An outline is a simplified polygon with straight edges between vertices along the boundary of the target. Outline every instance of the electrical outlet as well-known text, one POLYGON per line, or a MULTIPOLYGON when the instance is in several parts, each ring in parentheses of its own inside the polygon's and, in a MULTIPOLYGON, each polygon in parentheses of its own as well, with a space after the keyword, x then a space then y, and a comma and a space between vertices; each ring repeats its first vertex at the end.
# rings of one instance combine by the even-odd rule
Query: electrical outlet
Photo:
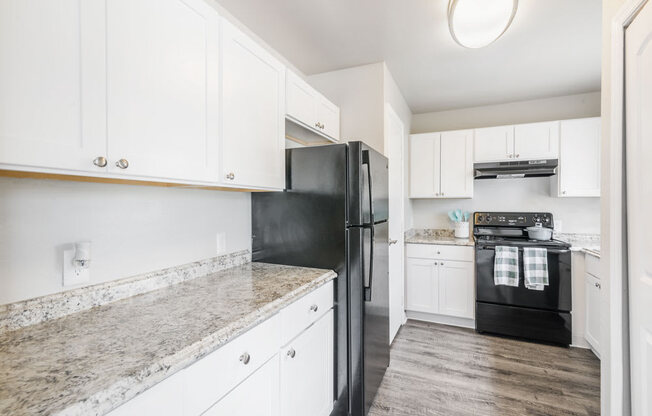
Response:
POLYGON ((223 232, 221 232, 216 234, 216 251, 217 255, 225 254, 226 250, 226 234, 223 232))
POLYGON ((74 286, 89 282, 90 280, 90 268, 79 268, 74 262, 76 251, 75 247, 72 248, 63 252, 63 286, 74 286))

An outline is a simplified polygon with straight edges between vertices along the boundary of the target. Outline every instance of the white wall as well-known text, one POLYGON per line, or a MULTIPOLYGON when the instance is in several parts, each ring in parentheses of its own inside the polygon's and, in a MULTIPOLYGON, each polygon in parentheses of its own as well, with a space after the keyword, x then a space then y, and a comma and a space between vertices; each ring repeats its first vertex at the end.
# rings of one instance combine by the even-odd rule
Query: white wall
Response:
POLYGON ((562 232, 569 233, 600 233, 600 198, 550 198, 550 178, 524 178, 520 179, 482 180, 474 182, 474 199, 448 199, 444 200, 424 199, 412 199, 414 228, 452 228, 447 216, 448 211, 458 208, 472 213, 478 211, 509 212, 513 211, 534 212, 552 212, 556 221, 562 220, 562 232))
POLYGON ((380 62, 341 70, 313 75, 306 78, 311 85, 340 107, 341 136, 343 141, 351 141, 360 140, 368 144, 377 151, 384 152, 384 63, 380 62))
MULTIPOLYGON (((550 196, 549 178, 528 178, 520 179, 474 181, 474 198, 470 200, 412 200, 413 228, 450 228, 446 214, 450 209, 458 208, 471 211, 551 211, 557 220, 562 220, 562 231, 572 233, 600 233, 600 198, 554 198, 550 196)), ((583 94, 479 107, 413 115, 411 133, 431 132, 541 121, 600 116, 600 93, 583 94)))
POLYGON ((493 105, 429 113, 415 114, 412 121, 412 133, 420 133, 472 128, 498 126, 502 125, 577 118, 600 116, 600 92, 589 93, 493 105))
POLYGON ((92 240, 91 284, 103 282, 216 256, 218 231, 226 234, 226 252, 251 248, 251 221, 250 193, 107 184, 85 183, 45 180, 0 178, 0 304, 7 303, 62 291, 62 251, 67 244, 84 240, 92 240))

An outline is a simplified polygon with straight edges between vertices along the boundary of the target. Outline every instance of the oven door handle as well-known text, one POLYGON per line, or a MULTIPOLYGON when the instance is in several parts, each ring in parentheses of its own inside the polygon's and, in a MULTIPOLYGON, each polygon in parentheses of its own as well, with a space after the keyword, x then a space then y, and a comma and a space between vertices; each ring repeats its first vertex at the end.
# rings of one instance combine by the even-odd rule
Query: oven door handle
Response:
MULTIPOLYGON (((564 249, 560 250, 556 249, 546 249, 548 253, 557 254, 562 254, 567 253, 571 251, 570 249, 564 249)), ((480 249, 489 250, 495 251, 495 247, 488 247, 479 246, 476 248, 480 249)), ((523 251, 523 248, 519 247, 518 249, 520 253, 521 252, 523 251)))

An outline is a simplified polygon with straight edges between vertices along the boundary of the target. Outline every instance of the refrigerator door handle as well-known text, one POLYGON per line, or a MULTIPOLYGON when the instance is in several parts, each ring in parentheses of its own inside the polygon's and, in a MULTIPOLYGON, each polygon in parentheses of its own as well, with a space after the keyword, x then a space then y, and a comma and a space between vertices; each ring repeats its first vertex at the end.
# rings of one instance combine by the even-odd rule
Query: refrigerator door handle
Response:
MULTIPOLYGON (((368 189, 369 207, 370 219, 369 223, 373 225, 374 223, 373 201, 372 186, 372 179, 370 163, 370 156, 368 150, 362 150, 362 164, 366 166, 368 182, 368 189)), ((361 220, 364 221, 364 219, 361 220)))
POLYGON ((375 237, 374 226, 365 227, 370 230, 370 240, 369 245, 370 243, 369 251, 370 253, 368 270, 369 268, 368 279, 368 286, 366 281, 364 284, 364 299, 367 303, 371 301, 372 289, 373 275, 374 253, 374 243, 375 237))

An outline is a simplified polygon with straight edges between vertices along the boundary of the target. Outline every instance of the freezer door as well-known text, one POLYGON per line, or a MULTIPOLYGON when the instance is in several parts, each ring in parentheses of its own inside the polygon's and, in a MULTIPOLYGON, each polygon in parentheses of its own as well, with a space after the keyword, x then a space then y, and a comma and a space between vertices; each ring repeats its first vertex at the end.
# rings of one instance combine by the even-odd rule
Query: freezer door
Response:
POLYGON ((351 411, 353 416, 361 416, 366 415, 374 399, 389 363, 389 290, 388 267, 388 224, 384 222, 371 227, 353 227, 349 229, 350 322, 351 370, 351 411))
POLYGON ((349 142, 349 225, 356 226, 386 221, 388 217, 388 161, 384 156, 362 142, 349 142))

